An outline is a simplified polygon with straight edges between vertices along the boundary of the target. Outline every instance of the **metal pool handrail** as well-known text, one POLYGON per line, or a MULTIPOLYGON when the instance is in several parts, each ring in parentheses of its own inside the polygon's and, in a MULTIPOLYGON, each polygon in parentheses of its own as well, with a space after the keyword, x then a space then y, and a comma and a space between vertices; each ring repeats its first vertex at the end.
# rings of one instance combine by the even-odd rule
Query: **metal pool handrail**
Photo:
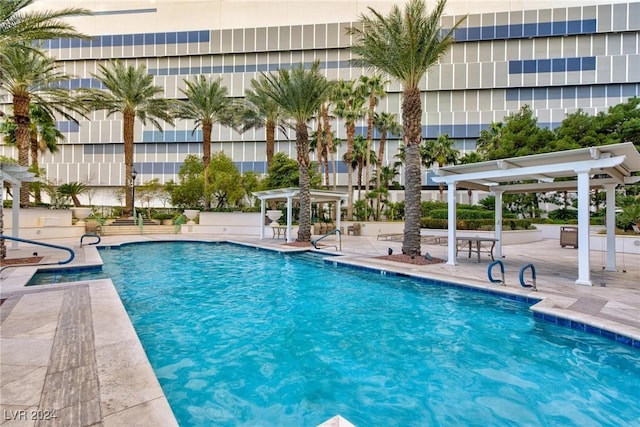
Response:
POLYGON ((18 264, 8 265, 0 267, 0 272, 7 268, 12 267, 37 266, 48 265, 61 265, 69 263, 75 258, 75 254, 73 249, 67 247, 46 243, 4 235, 0 234, 0 241, 4 239, 46 247, 68 251, 70 255, 68 259, 56 262, 37 264, 18 264))
POLYGON ((100 243, 101 241, 101 237, 94 233, 86 233, 81 236, 80 243, 80 247, 84 246, 83 245, 84 238, 89 237, 93 237, 97 238, 97 241, 91 242, 87 244, 90 245, 96 245, 100 243))
POLYGON ((340 251, 341 252, 342 251, 341 246, 341 236, 342 232, 338 229, 334 229, 336 230, 331 231, 315 240, 311 241, 315 249, 319 249, 317 247, 317 243, 322 240, 333 234, 337 234, 339 239, 339 250, 337 246, 333 245, 332 246, 336 248, 336 250, 340 251))

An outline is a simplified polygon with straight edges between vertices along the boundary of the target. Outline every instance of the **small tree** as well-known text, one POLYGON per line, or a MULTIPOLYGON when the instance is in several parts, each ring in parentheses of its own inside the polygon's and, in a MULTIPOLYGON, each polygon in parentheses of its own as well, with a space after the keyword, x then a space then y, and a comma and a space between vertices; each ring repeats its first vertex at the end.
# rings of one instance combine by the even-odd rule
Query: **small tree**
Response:
POLYGON ((204 168, 203 161, 194 155, 188 155, 185 160, 178 173, 179 185, 173 181, 169 181, 166 185, 167 190, 171 196, 171 202, 174 206, 185 209, 202 209, 204 205, 204 168))
POLYGON ((237 168, 230 157, 226 156, 223 152, 218 152, 211 157, 208 174, 209 181, 208 186, 209 194, 206 194, 206 198, 214 199, 216 203, 215 208, 220 209, 227 207, 235 207, 244 195, 244 190, 242 186, 242 178, 237 168))
POLYGON ((88 187, 83 184, 76 182, 72 182, 70 183, 63 184, 58 187, 57 192, 61 195, 67 198, 72 200, 75 207, 80 207, 81 205, 78 196, 86 192, 88 187))

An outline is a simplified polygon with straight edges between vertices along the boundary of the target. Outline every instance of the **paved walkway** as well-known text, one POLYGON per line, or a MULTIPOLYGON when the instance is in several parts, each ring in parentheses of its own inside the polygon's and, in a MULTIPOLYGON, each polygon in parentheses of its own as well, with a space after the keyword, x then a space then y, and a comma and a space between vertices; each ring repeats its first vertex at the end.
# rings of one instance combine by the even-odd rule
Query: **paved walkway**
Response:
MULTIPOLYGON (((66 426, 173 426, 177 423, 114 287, 110 280, 102 280, 25 288, 24 285, 35 271, 35 266, 0 271, 0 396, 1 424, 25 426, 55 425, 66 426)), ((475 257, 468 258, 461 252, 456 266, 441 264, 422 266, 399 264, 374 258, 386 254, 389 248, 399 254, 402 243, 361 236, 342 236, 342 262, 472 285, 482 288, 543 299, 535 308, 538 312, 573 320, 640 341, 640 255, 618 254, 618 272, 603 272, 604 254, 592 251, 591 260, 593 287, 574 285, 577 274, 577 250, 559 247, 558 240, 504 246, 507 286, 488 283, 486 271, 489 260, 485 255, 480 265, 475 257), (521 265, 534 262, 538 273, 538 292, 519 287, 517 275, 521 265)), ((281 250, 298 250, 273 239, 261 240, 244 236, 178 235, 104 236, 102 243, 107 245, 130 241, 167 240, 229 240, 281 250)), ((102 263, 94 246, 79 247, 76 239, 51 239, 46 242, 73 247, 76 253, 73 265, 93 265, 102 263)), ((43 262, 56 262, 67 257, 65 252, 23 245, 16 249, 9 249, 8 258, 28 257, 36 249, 44 258, 43 262)), ((446 258, 446 246, 423 245, 422 249, 435 257, 446 258)), ((335 252, 335 248, 326 248, 326 252, 335 252)))

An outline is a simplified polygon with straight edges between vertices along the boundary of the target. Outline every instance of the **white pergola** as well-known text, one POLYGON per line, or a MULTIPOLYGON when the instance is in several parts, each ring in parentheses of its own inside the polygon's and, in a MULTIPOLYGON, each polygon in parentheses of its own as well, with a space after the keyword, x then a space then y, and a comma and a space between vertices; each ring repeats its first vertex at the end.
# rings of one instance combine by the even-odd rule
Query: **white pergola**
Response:
MULTIPOLYGON (((18 165, 14 163, 4 162, 0 162, 0 184, 2 187, 0 193, 0 218, 4 215, 3 205, 4 187, 4 183, 7 182, 11 185, 13 195, 12 214, 12 237, 19 237, 19 213, 20 205, 19 201, 20 189, 23 182, 32 182, 37 181, 34 173, 28 171, 27 167, 18 165)), ((18 242, 13 240, 12 245, 13 249, 18 246, 18 242)))
MULTIPOLYGON (((260 239, 264 239, 265 229, 264 219, 266 214, 266 201, 286 201, 287 205, 287 221, 286 230, 287 242, 292 242, 292 205, 294 200, 299 200, 300 188, 284 188, 278 189, 260 191, 252 194, 261 201, 261 214, 260 239)), ((340 192, 312 189, 310 191, 311 203, 337 203, 336 227, 340 230, 340 213, 342 202, 347 200, 348 194, 340 192)))
POLYGON ((640 181, 640 176, 632 176, 632 173, 640 171, 640 155, 632 142, 504 159, 434 169, 436 176, 431 179, 435 182, 447 184, 448 188, 448 264, 455 265, 456 255, 456 188, 461 188, 487 191, 495 195, 495 224, 496 252, 498 258, 502 258, 502 194, 560 191, 578 191, 578 277, 575 284, 591 286, 589 259, 590 189, 604 189, 606 193, 606 237, 607 259, 605 270, 616 272, 615 226, 615 189, 618 185, 631 184, 640 181), (559 178, 572 178, 568 180, 557 181, 559 178))

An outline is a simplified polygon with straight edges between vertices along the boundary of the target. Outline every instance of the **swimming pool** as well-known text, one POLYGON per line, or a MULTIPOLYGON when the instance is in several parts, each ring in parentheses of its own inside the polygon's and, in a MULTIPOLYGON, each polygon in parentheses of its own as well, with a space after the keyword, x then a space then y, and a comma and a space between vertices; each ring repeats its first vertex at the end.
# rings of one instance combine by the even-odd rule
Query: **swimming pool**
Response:
POLYGON ((180 425, 315 425, 339 413, 357 425, 632 425, 640 419, 637 397, 640 393, 640 353, 637 349, 532 318, 527 304, 450 287, 436 286, 417 280, 334 266, 313 255, 287 255, 233 245, 179 242, 126 245, 118 249, 102 250, 104 274, 112 277, 180 425))

